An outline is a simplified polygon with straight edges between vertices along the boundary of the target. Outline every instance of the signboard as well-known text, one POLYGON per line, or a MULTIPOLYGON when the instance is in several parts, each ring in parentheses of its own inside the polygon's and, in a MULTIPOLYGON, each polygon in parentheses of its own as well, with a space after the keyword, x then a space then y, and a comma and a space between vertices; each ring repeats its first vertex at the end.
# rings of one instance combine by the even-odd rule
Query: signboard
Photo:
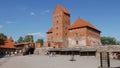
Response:
POLYGON ((109 52, 101 52, 100 55, 100 60, 101 64, 100 68, 110 68, 110 63, 109 52))

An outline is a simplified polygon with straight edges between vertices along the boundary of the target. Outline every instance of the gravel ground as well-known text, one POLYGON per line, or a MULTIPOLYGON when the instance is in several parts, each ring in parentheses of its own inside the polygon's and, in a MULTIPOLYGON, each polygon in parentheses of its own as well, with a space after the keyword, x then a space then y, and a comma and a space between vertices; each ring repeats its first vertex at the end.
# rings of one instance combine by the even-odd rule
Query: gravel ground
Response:
MULTIPOLYGON (((76 56, 74 57, 76 61, 70 61, 71 57, 72 56, 62 56, 58 55, 54 57, 45 56, 33 55, 27 55, 29 56, 24 56, 8 57, 0 59, 0 68, 98 68, 99 65, 100 67, 100 62, 99 58, 97 58, 93 56, 76 56)), ((120 68, 120 60, 112 60, 111 58, 111 67, 118 68, 120 68)))

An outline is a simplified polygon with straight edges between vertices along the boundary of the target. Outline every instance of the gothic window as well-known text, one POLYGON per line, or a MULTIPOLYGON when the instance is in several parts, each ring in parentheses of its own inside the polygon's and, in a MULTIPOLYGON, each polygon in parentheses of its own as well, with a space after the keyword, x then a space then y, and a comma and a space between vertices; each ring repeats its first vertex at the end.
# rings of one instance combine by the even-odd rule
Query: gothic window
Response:
POLYGON ((76 40, 76 44, 78 44, 78 40, 76 40))
POLYGON ((64 34, 67 35, 67 33, 64 34))
POLYGON ((58 19, 57 22, 58 24, 58 19))
POLYGON ((50 47, 50 43, 48 43, 48 47, 50 47))
POLYGON ((58 33, 55 34, 58 36, 58 33))
POLYGON ((58 27, 55 28, 58 30, 58 27))

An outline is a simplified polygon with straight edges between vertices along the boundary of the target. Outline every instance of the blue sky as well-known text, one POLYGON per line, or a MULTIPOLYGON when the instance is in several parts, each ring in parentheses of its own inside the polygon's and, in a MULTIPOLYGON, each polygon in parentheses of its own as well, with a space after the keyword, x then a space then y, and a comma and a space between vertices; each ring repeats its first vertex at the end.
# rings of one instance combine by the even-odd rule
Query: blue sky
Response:
POLYGON ((1 32, 5 34, 9 37, 11 36, 13 37, 15 41, 20 37, 18 36, 23 36, 23 37, 28 34, 33 34, 35 40, 39 38, 46 38, 46 33, 52 25, 52 15, 55 8, 57 4, 59 4, 67 8, 71 14, 71 24, 79 17, 89 22, 102 31, 101 36, 111 36, 117 38, 117 40, 120 40, 120 35, 119 37, 120 31, 120 11, 120 0, 0 0, 0 32, 1 32))

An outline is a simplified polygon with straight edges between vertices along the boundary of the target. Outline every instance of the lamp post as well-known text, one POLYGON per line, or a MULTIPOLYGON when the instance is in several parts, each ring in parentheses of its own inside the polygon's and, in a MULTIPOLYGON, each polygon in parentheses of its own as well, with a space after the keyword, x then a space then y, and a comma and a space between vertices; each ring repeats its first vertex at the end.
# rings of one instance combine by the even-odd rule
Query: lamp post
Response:
POLYGON ((76 61, 74 58, 74 52, 72 48, 72 51, 70 52, 72 52, 70 61, 76 61))

